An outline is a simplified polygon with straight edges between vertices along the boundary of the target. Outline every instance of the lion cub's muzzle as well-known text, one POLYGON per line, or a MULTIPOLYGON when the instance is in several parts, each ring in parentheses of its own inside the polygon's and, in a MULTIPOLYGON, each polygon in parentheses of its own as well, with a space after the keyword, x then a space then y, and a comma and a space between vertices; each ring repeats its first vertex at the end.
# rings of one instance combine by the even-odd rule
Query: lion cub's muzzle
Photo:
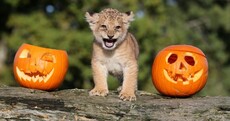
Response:
POLYGON ((104 44, 107 48, 111 48, 114 47, 114 46, 117 41, 117 39, 113 39, 113 35, 112 37, 108 36, 109 38, 108 39, 106 38, 103 39, 104 44))

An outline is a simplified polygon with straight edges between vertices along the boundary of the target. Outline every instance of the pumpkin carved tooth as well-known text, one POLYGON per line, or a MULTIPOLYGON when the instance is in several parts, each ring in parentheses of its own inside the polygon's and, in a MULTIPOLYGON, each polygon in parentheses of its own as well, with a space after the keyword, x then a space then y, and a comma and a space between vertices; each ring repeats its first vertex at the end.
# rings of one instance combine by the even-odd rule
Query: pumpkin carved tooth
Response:
POLYGON ((54 69, 52 69, 52 70, 44 79, 45 84, 50 78, 54 72, 54 69))
POLYGON ((184 83, 183 81, 183 85, 188 85, 190 81, 185 81, 184 83))
POLYGON ((42 82, 44 80, 43 77, 39 77, 39 82, 42 82))
POLYGON ((36 82, 36 80, 35 76, 32 76, 32 81, 35 82, 36 82))

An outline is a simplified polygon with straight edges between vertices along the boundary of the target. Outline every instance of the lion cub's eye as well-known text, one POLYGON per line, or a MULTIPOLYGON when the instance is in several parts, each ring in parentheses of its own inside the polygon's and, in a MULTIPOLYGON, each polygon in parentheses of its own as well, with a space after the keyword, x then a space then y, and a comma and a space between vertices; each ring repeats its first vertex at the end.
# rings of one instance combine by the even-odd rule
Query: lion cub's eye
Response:
POLYGON ((116 26, 115 29, 117 30, 121 28, 121 26, 116 26))
POLYGON ((101 25, 102 30, 103 29, 106 29, 107 28, 106 25, 101 25))

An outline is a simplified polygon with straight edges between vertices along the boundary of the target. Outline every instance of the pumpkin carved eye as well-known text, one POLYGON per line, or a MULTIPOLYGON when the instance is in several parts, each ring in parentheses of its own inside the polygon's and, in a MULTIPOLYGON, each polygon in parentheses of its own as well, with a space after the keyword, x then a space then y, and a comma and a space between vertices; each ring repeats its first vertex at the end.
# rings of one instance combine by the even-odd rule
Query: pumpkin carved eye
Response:
POLYGON ((48 61, 49 62, 56 63, 56 59, 55 59, 54 55, 53 55, 49 53, 45 53, 41 58, 41 60, 48 61))
POLYGON ((184 58, 185 60, 189 65, 194 66, 195 65, 195 61, 193 57, 191 56, 185 56, 184 58))
POLYGON ((171 64, 175 63, 178 57, 176 54, 171 54, 168 59, 168 63, 171 64))
POLYGON ((31 58, 31 55, 29 51, 30 50, 24 49, 19 56, 19 58, 31 58))

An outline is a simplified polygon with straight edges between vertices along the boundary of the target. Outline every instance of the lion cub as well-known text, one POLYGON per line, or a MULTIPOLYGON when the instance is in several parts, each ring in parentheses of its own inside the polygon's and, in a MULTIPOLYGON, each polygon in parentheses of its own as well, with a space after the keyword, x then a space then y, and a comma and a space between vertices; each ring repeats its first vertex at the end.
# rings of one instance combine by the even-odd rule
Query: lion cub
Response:
POLYGON ((91 63, 92 65, 93 77, 95 86, 89 93, 90 95, 105 96, 109 93, 107 82, 108 73, 112 75, 123 81, 121 86, 119 95, 120 99, 125 100, 130 100, 128 101, 136 100, 135 91, 137 87, 138 64, 137 62, 139 51, 138 43, 132 34, 128 32, 130 22, 134 20, 134 16, 133 12, 122 13, 115 9, 107 8, 98 13, 90 14, 87 11, 85 15, 87 21, 89 24, 94 36, 93 47, 93 51, 91 63))

